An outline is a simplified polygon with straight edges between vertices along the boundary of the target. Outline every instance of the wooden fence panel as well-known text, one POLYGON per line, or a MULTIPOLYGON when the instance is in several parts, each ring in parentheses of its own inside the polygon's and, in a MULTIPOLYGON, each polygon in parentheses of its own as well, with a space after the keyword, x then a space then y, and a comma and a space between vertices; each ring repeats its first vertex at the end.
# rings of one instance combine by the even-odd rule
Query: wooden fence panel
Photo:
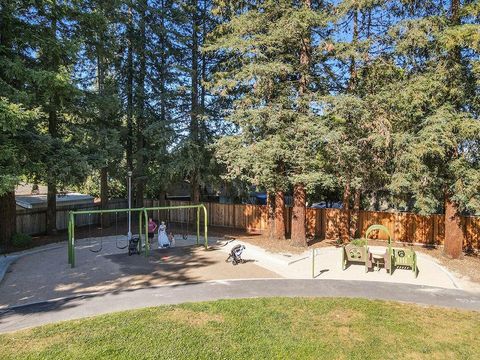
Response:
MULTIPOLYGON (((425 216, 409 213, 396 213, 361 211, 358 214, 358 223, 359 233, 363 236, 369 225, 376 224, 382 224, 389 229, 395 241, 428 244, 443 244, 445 234, 444 215, 433 215, 425 216)), ((258 232, 266 230, 268 226, 268 215, 266 206, 234 204, 204 203, 207 209, 209 224, 215 226, 239 229, 258 232)), ((342 210, 336 209, 316 209, 308 208, 306 212, 306 227, 308 236, 322 239, 335 240, 339 238, 342 218, 342 210)), ((45 232, 46 218, 46 209, 36 210, 21 209, 17 211, 17 231, 28 234, 41 234, 45 232)), ((464 231, 464 246, 480 249, 480 217, 476 216, 462 217, 462 227, 464 231)), ((173 210, 154 212, 148 215, 159 221, 196 224, 196 209, 187 210, 173 210)), ((57 226, 59 230, 66 229, 69 211, 74 210, 99 209, 100 205, 97 203, 80 206, 59 208, 57 212, 57 226)), ((77 215, 76 220, 76 226, 82 226, 90 224, 97 224, 101 221, 98 215, 77 215)), ((107 207, 111 209, 120 208, 125 209, 128 205, 126 199, 112 199, 107 207)), ((285 207, 286 231, 288 235, 291 231, 292 207, 285 207)), ((161 204, 158 200, 146 199, 145 207, 156 207, 161 204)), ((189 205, 187 201, 169 201, 166 206, 189 205)), ((117 214, 119 220, 127 218, 127 212, 117 214)), ((379 239, 385 239, 384 234, 379 233, 379 239)), ((199 220, 203 225, 203 212, 199 220)), ((115 221, 112 214, 110 221, 115 221)))
POLYGON ((233 224, 234 222, 234 228, 239 229, 245 229, 246 227, 246 216, 245 218, 246 205, 231 205, 234 209, 233 218, 234 216, 233 224))
POLYGON ((434 219, 434 243, 438 245, 443 244, 445 236, 445 226, 444 215, 433 215, 434 219))
POLYGON ((266 206, 254 205, 245 205, 246 207, 245 211, 246 217, 246 229, 249 231, 261 231, 267 229, 267 223, 268 219, 267 208, 266 206))
POLYGON ((476 249, 480 250, 480 217, 473 217, 462 217, 462 227, 464 231, 465 236, 464 237, 464 247, 469 248, 476 249))
POLYGON ((16 231, 20 233, 29 234, 31 235, 44 233, 46 230, 46 211, 38 210, 32 210, 34 211, 26 210, 17 210, 16 219, 16 231))
MULTIPOLYGON (((27 209, 17 210, 16 229, 17 232, 31 235, 45 234, 46 230, 46 209, 37 209, 33 210, 27 209)), ((95 203, 93 204, 82 204, 84 205, 58 207, 56 215, 56 224, 57 230, 63 230, 67 229, 69 212, 77 210, 100 210, 100 203, 95 203)), ((75 226, 85 226, 91 224, 96 224, 100 223, 100 216, 97 214, 87 215, 89 214, 75 215, 75 226)), ((127 208, 127 201, 123 199, 113 199, 109 202, 108 209, 123 208, 127 208)), ((118 216, 119 219, 127 217, 127 213, 120 213, 118 216)))
MULTIPOLYGON (((395 227, 395 214, 391 213, 387 213, 366 211, 360 211, 359 220, 360 218, 360 233, 363 237, 365 233, 369 226, 375 224, 379 224, 385 226, 389 231, 392 235, 392 237, 395 237, 396 230, 395 227)), ((374 235, 377 239, 386 240, 388 236, 382 232, 378 232, 380 233, 374 235)))
POLYGON ((316 235, 317 223, 317 213, 316 209, 307 208, 306 215, 306 225, 305 223, 306 228, 306 232, 308 237, 313 237, 316 235))
MULTIPOLYGON (((358 211, 358 230, 362 237, 369 226, 375 224, 381 224, 387 227, 391 233, 394 241, 411 243, 434 244, 439 245, 444 243, 444 215, 434 215, 424 216, 411 213, 399 213, 364 211, 358 211)), ((267 229, 268 223, 267 207, 255 205, 206 203, 210 225, 255 231, 263 231, 267 229)), ((314 209, 308 208, 306 214, 306 224, 307 234, 322 239, 334 240, 339 239, 342 219, 342 209, 314 209)), ((465 235, 465 245, 470 244, 475 248, 480 249, 480 217, 462 217, 462 222, 465 235)), ((292 211, 291 207, 285 207, 286 231, 288 235, 291 231, 291 223, 292 211)), ((172 202, 171 206, 188 204, 188 202, 172 202)), ((378 239, 386 239, 386 234, 378 233, 378 239)), ((349 214, 352 216, 353 210, 349 214)))
POLYGON ((339 239, 341 235, 340 233, 340 229, 341 211, 338 209, 324 209, 325 236, 324 238, 328 240, 334 240, 339 239))

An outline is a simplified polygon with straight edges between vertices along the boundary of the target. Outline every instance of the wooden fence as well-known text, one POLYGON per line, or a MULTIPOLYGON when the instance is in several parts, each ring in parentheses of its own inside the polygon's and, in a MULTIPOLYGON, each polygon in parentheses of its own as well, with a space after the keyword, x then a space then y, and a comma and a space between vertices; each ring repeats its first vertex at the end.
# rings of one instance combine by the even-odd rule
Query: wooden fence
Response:
MULTIPOLYGON (((362 235, 371 224, 382 224, 389 229, 395 241, 401 242, 423 244, 433 244, 438 245, 443 244, 445 234, 444 223, 444 215, 434 215, 424 216, 411 213, 399 213, 364 211, 356 212, 337 209, 317 209, 307 208, 306 221, 307 232, 309 236, 321 239, 335 240, 340 238, 340 231, 343 219, 348 215, 352 220, 357 216, 358 230, 362 235)), ((242 229, 250 232, 267 230, 267 206, 222 204, 216 203, 206 203, 209 225, 237 229, 242 229)), ((476 216, 461 217, 464 236, 464 246, 480 249, 480 217, 476 216)), ((167 220, 174 222, 187 222, 187 216, 185 211, 171 211, 167 220)), ((291 207, 286 207, 286 232, 290 234, 291 224, 291 207)), ((169 201, 170 206, 181 205, 188 205, 188 202, 176 201, 169 201)), ((188 216, 191 222, 196 217, 192 211, 188 216)), ((379 235, 382 240, 382 234, 379 235)))
MULTIPOLYGON (((444 215, 437 215, 423 216, 411 213, 399 213, 364 211, 356 212, 337 209, 316 209, 308 208, 306 215, 306 225, 308 236, 320 239, 335 240, 340 238, 340 231, 344 219, 346 215, 353 219, 357 216, 358 230, 361 235, 371 224, 382 224, 389 229, 395 241, 410 243, 429 244, 443 244, 445 232, 444 225, 444 215)), ((268 228, 267 206, 208 203, 204 203, 207 208, 209 225, 214 226, 245 230, 249 232, 262 232, 268 228)), ((46 232, 46 209, 40 210, 17 210, 17 232, 29 234, 41 234, 46 232)), ((461 222, 464 235, 464 246, 480 249, 480 217, 476 216, 461 217, 461 222)), ((196 218, 196 209, 185 210, 156 211, 148 214, 156 219, 180 223, 194 223, 196 218)), ((89 205, 61 207, 57 210, 57 229, 62 230, 67 228, 68 212, 72 210, 100 210, 100 203, 89 205)), ((76 226, 100 223, 99 214, 95 215, 76 215, 76 226)), ((109 202, 109 209, 125 208, 129 205, 125 199, 116 199, 109 202)), ((291 207, 286 207, 286 233, 290 234, 291 224, 291 207)), ((158 200, 145 200, 144 207, 151 207, 161 206, 158 200)), ((175 201, 169 201, 166 206, 189 205, 189 202, 175 201)), ((126 213, 118 215, 118 219, 126 219, 126 213)))
MULTIPOLYGON (((44 234, 46 230, 46 209, 23 209, 17 210, 16 217, 16 232, 33 235, 44 234)), ((57 230, 63 230, 67 229, 68 215, 69 212, 75 210, 100 210, 100 203, 93 203, 95 204, 75 205, 65 206, 57 208, 56 221, 57 230)), ((92 215, 77 215, 75 218, 75 222, 77 226, 82 226, 90 224, 96 224, 100 222, 99 214, 94 214, 92 215)), ((114 199, 109 202, 108 209, 125 208, 128 206, 127 201, 123 199, 114 199)), ((117 215, 120 218, 126 218, 127 213, 117 215)))

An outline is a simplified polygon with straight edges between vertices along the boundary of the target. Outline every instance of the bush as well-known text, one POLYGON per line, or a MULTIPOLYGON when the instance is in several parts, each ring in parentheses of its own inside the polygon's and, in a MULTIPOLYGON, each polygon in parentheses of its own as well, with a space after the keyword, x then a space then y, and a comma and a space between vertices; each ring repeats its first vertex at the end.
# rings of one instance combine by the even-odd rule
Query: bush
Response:
POLYGON ((14 247, 21 248, 27 247, 31 245, 32 241, 32 237, 30 235, 19 233, 17 233, 12 236, 12 243, 14 247))
POLYGON ((366 240, 364 239, 355 239, 351 241, 350 244, 357 246, 365 246, 366 242, 366 240))

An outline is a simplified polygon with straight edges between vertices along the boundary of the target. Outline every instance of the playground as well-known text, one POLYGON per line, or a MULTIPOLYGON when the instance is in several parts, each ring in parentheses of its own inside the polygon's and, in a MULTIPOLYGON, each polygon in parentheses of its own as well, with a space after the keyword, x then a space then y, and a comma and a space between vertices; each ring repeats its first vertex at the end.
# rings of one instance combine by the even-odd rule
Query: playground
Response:
MULTIPOLYGON (((0 275, 4 275, 0 285, 0 332, 7 332, 58 321, 153 305, 235 297, 282 296, 335 296, 395 300, 431 305, 480 310, 480 286, 456 276, 434 258, 423 252, 391 241, 388 229, 380 225, 371 225, 362 239, 340 246, 323 245, 293 252, 283 245, 279 251, 266 247, 251 234, 222 235, 217 229, 209 236, 207 213, 202 204, 161 210, 165 212, 174 211, 189 222, 191 226, 161 221, 160 212, 153 220, 148 216, 158 210, 136 209, 137 218, 126 226, 115 222, 105 229, 82 223, 93 215, 99 215, 100 211, 84 211, 71 214, 68 229, 68 241, 46 245, 2 258, 0 265, 0 275), (158 231, 147 242, 148 224, 152 222, 161 224, 158 231), (378 242, 373 240, 382 231, 389 241, 378 242), (232 261, 233 249, 240 249, 237 261, 232 261), (161 238, 167 239, 166 232, 173 233, 164 248, 161 238), (124 234, 132 230, 131 240, 124 234), (200 287, 207 283, 207 288, 191 287, 196 284, 200 287), (276 285, 276 281, 292 281, 276 285)), ((108 212, 116 215, 129 210, 114 210, 108 212)))
MULTIPOLYGON (((181 236, 177 234, 174 248, 159 249, 155 238, 151 243, 151 249, 146 257, 143 250, 138 254, 129 256, 125 247, 128 238, 124 235, 108 235, 103 237, 83 238, 75 241, 75 267, 71 267, 67 262, 68 245, 64 243, 51 244, 26 253, 11 264, 0 286, 0 308, 4 308, 87 294, 118 293, 123 291, 167 285, 195 283, 213 280, 242 279, 271 279, 275 278, 300 279, 337 280, 379 282, 395 284, 408 284, 448 289, 479 290, 457 278, 431 257, 422 253, 418 253, 417 277, 408 269, 396 269, 390 274, 383 268, 372 267, 369 271, 365 272, 365 265, 353 262, 344 269, 341 263, 343 248, 331 247, 316 248, 298 253, 273 252, 245 241, 215 236, 210 237, 207 250, 202 242, 198 246, 196 235, 181 236), (229 252, 235 245, 244 245, 245 249, 242 255, 244 262, 236 266, 225 262, 229 252)), ((386 251, 386 246, 369 246, 370 251, 386 251)))

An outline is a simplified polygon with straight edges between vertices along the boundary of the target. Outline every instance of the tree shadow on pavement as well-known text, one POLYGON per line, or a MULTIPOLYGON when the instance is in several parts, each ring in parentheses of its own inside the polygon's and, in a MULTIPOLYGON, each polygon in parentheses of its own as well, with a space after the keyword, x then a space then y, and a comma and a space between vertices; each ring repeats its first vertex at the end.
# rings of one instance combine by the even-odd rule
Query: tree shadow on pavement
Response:
POLYGON ((77 251, 77 267, 72 269, 67 266, 63 248, 52 251, 48 258, 37 255, 33 255, 20 259, 11 267, 11 271, 0 284, 0 311, 4 308, 66 297, 79 296, 87 294, 106 292, 116 292, 153 286, 171 284, 177 282, 185 283, 202 281, 211 279, 219 271, 218 267, 223 260, 223 254, 218 254, 214 251, 205 252, 201 246, 190 246, 158 250, 153 250, 146 259, 143 255, 136 255, 128 256, 127 252, 116 253, 104 248, 103 253, 94 254, 89 251, 88 246, 80 247, 77 251), (205 267, 211 269, 204 271, 205 267))

